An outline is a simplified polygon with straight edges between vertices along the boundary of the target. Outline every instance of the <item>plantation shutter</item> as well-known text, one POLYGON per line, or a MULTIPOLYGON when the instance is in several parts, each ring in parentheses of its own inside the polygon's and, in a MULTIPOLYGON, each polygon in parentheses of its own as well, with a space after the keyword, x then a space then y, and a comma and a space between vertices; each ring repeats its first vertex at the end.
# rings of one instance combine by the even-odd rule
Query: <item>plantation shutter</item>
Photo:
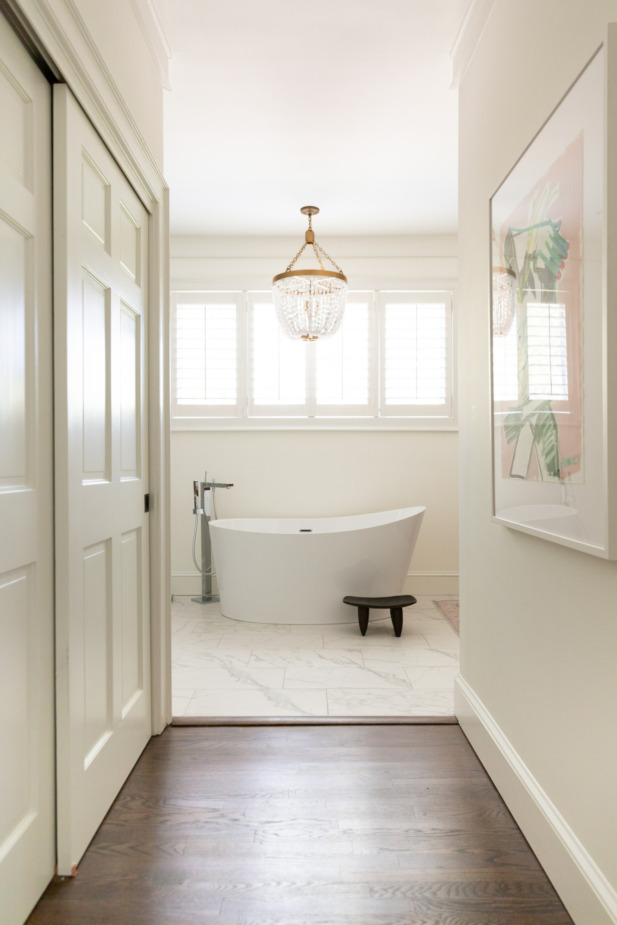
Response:
POLYGON ((371 415, 375 413, 376 392, 373 372, 375 336, 371 294, 354 293, 348 297, 347 305, 341 326, 335 335, 318 340, 314 346, 315 359, 314 373, 315 413, 319 416, 371 415))
POLYGON ((525 305, 526 313, 519 333, 515 317, 507 335, 493 336, 493 395, 496 402, 503 401, 546 400, 567 401, 569 397, 566 306, 561 303, 538 303, 530 302, 525 305))
POLYGON ((249 329, 248 412, 249 416, 291 415, 305 415, 307 392, 307 343, 291 340, 284 334, 277 320, 274 306, 269 295, 251 294, 249 298, 249 329))
MULTIPOLYGON (((172 292, 172 416, 179 430, 205 427, 208 419, 220 421, 214 427, 238 426, 242 421, 260 427, 269 419, 290 420, 290 427, 321 418, 336 427, 336 418, 369 422, 383 419, 386 427, 398 426, 396 419, 422 420, 422 426, 441 427, 454 421, 451 292, 360 292, 350 292, 342 325, 337 334, 308 343, 287 338, 279 325, 270 292, 172 292)), ((563 318, 555 307, 548 320, 551 389, 567 388, 567 371, 562 369, 563 318)), ((545 337, 541 330, 530 354, 536 358, 537 388, 547 390, 539 368, 546 355, 545 337)))
POLYGON ((566 305, 558 303, 528 303, 527 308, 527 334, 529 395, 530 399, 547 399, 568 400, 568 393, 567 343, 566 326, 566 305))
POLYGON ((175 416, 236 416, 239 412, 238 358, 238 293, 177 293, 173 299, 174 321, 173 362, 173 380, 174 386, 173 403, 175 416))
POLYGON ((381 414, 385 416, 421 415, 430 416, 449 416, 451 412, 451 373, 450 301, 447 293, 416 293, 417 300, 411 300, 408 293, 383 293, 381 301, 381 414))
POLYGON ((505 401, 509 402, 519 400, 518 332, 517 321, 514 316, 507 334, 494 335, 492 355, 493 361, 493 401, 498 402, 505 401))

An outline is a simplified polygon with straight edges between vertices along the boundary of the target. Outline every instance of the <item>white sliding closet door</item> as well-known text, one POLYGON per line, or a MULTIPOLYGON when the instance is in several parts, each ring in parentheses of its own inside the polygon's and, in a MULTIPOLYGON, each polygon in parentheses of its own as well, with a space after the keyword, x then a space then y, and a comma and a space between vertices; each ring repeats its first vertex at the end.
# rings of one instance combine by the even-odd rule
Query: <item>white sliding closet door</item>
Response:
POLYGON ((55 853, 54 802, 53 512, 51 238, 51 88, 0 14, 0 725, 0 919, 4 925, 21 925, 53 876, 55 853))
POLYGON ((151 732, 149 619, 148 519, 143 498, 148 491, 146 362, 148 214, 139 199, 66 86, 54 86, 54 181, 56 416, 56 520, 58 867, 60 874, 71 874, 148 740, 151 732))

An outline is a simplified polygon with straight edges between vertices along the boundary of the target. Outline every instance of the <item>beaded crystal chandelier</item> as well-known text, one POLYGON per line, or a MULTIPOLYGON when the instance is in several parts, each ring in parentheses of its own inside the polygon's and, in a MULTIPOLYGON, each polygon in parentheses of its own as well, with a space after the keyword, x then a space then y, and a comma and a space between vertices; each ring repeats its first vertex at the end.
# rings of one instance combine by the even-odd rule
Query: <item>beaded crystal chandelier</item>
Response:
POLYGON ((285 333, 291 338, 313 341, 321 337, 334 334, 341 324, 345 307, 347 292, 347 279, 340 268, 316 241, 312 226, 312 216, 318 214, 319 208, 312 206, 301 207, 301 212, 308 216, 308 225, 303 246, 284 272, 273 277, 273 297, 278 319, 285 333), (294 266, 308 245, 310 245, 319 264, 320 269, 293 270, 294 266), (326 270, 323 265, 322 256, 331 263, 335 270, 326 270))
POLYGON ((494 267, 493 273, 492 336, 506 336, 509 332, 515 317, 517 289, 516 275, 510 267, 494 267))

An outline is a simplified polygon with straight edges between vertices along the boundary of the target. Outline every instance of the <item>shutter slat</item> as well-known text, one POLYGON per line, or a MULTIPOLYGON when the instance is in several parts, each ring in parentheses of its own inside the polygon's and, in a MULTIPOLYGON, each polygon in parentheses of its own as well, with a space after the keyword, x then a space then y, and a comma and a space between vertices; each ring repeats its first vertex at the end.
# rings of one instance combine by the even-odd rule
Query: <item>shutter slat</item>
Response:
POLYGON ((423 405, 443 405, 447 398, 447 351, 446 304, 438 302, 425 303, 387 302, 384 307, 384 396, 386 406, 423 405))
POLYGON ((326 412, 328 406, 336 406, 338 411, 347 406, 367 406, 369 401, 370 381, 369 307, 367 303, 355 302, 347 306, 341 326, 336 334, 316 343, 316 402, 322 413, 326 412))
POLYGON ((251 315, 250 358, 251 374, 249 378, 250 398, 255 406, 303 405, 306 399, 305 372, 305 343, 292 341, 284 335, 277 320, 274 305, 270 302, 254 303, 251 315))
POLYGON ((237 404, 237 306, 233 303, 204 302, 203 304, 176 304, 175 374, 176 396, 177 403, 185 405, 232 406, 237 404))
MULTIPOLYGON (((447 293, 384 293, 378 302, 383 315, 379 337, 375 337, 378 317, 370 294, 357 293, 349 300, 340 331, 313 344, 289 340, 282 332, 269 294, 197 293, 178 294, 174 319, 174 402, 185 410, 179 416, 242 416, 247 396, 238 394, 238 382, 245 382, 248 393, 248 415, 304 418, 310 415, 370 418, 389 415, 397 417, 450 417, 451 342, 449 297, 447 293), (241 299, 248 301, 247 331, 239 330, 241 299), (243 360, 239 345, 247 343, 248 371, 239 367, 243 360)), ((565 314, 542 307, 529 318, 530 355, 533 361, 533 386, 538 393, 567 394, 567 348, 565 314)))

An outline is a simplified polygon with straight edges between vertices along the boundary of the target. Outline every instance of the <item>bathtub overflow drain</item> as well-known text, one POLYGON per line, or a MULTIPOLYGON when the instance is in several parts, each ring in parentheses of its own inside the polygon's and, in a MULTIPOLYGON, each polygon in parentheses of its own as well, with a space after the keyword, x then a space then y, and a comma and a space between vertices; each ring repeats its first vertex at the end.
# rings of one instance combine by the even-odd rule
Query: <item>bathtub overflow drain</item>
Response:
POLYGON ((302 532, 307 533, 312 532, 312 529, 306 528, 300 528, 300 531, 298 532, 302 532))

